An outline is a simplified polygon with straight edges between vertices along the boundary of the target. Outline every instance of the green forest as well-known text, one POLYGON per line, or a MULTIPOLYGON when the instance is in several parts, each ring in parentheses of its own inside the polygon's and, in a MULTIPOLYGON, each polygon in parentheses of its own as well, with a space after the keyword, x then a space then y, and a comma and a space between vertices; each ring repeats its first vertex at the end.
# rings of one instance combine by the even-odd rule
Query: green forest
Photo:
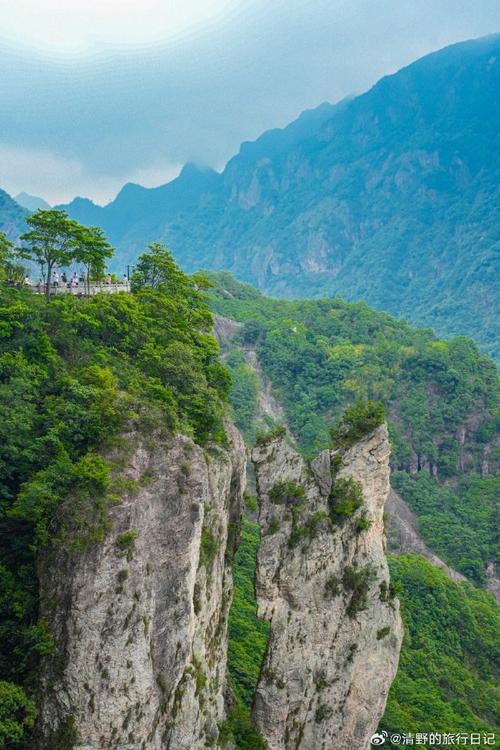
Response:
POLYGON ((500 459, 499 435, 500 421, 499 406, 500 381, 496 367, 470 340, 460 337, 447 341, 439 340, 430 329, 417 329, 384 313, 375 312, 363 303, 347 303, 340 299, 286 301, 269 298, 249 286, 238 283, 228 273, 210 276, 216 287, 211 293, 213 311, 242 325, 224 344, 225 358, 233 378, 231 397, 236 422, 250 442, 255 437, 258 383, 244 356, 253 350, 285 411, 288 428, 307 458, 330 444, 329 429, 349 403, 362 399, 380 400, 386 405, 392 446, 393 486, 418 516, 420 535, 437 554, 477 584, 485 584, 485 566, 497 553, 498 503, 500 480, 496 475, 500 459))
POLYGON ((104 457, 110 448, 126 451, 121 435, 130 432, 158 433, 159 439, 177 430, 193 437, 200 444, 225 441, 223 419, 230 377, 219 361, 217 345, 211 334, 213 319, 200 288, 201 280, 188 277, 179 270, 168 251, 155 244, 139 259, 132 294, 97 295, 89 298, 63 294, 48 300, 25 289, 10 287, 5 280, 5 255, 0 281, 0 638, 0 748, 20 747, 34 721, 35 709, 31 697, 36 685, 38 657, 51 653, 53 645, 45 623, 39 620, 36 559, 50 545, 63 545, 72 555, 104 537, 108 527, 107 515, 110 505, 118 500, 120 467, 104 457))
MULTIPOLYGON (((492 596, 478 588, 485 584, 485 563, 498 555, 498 472, 498 411, 499 379, 495 367, 468 339, 440 340, 429 330, 418 330, 383 313, 376 313, 363 303, 349 304, 341 300, 287 301, 268 298, 224 273, 210 277, 217 287, 211 292, 214 311, 241 324, 223 344, 224 359, 233 376, 230 397, 234 418, 250 445, 254 443, 260 426, 257 418, 260 380, 246 358, 253 350, 285 411, 287 424, 303 453, 309 457, 330 444, 332 427, 347 405, 360 398, 381 399, 387 407, 392 446, 393 486, 417 515, 420 534, 436 553, 471 580, 471 584, 456 583, 430 563, 415 555, 390 556, 391 577, 401 599, 405 633, 399 669, 380 728, 391 733, 437 731, 489 731, 500 723, 500 696, 497 685, 500 666, 498 648, 499 610, 492 596), (492 475, 482 473, 485 454, 492 475)), ((231 616, 230 670, 236 693, 248 707, 258 674, 255 662, 263 657, 263 624, 256 619, 252 582, 258 538, 258 525, 246 521, 237 562, 235 601, 231 616)))
MULTIPOLYGON (((417 515, 420 533, 434 551, 472 581, 458 585, 421 558, 409 555, 391 558, 392 577, 402 602, 405 636, 400 667, 381 726, 388 731, 424 731, 432 717, 434 729, 488 729, 495 725, 500 698, 493 682, 498 658, 495 647, 499 608, 485 591, 485 564, 495 556, 497 438, 499 381, 495 366, 464 338, 441 342, 428 330, 417 330, 363 304, 348 304, 339 299, 290 302, 270 299, 227 276, 184 275, 163 245, 153 244, 139 259, 132 281, 132 293, 43 297, 7 280, 17 273, 9 242, 0 246, 0 558, 0 748, 25 748, 37 713, 33 700, 39 659, 54 649, 46 624, 39 619, 36 560, 49 545, 62 545, 71 556, 102 539, 108 528, 108 510, 117 499, 120 466, 107 458, 111 448, 126 449, 121 436, 128 431, 153 431, 162 437, 180 430, 202 444, 225 441, 223 421, 228 405, 249 446, 259 439, 259 430, 273 425, 257 420, 261 381, 247 360, 254 351, 284 410, 288 428, 307 458, 335 440, 355 440, 356 410, 347 406, 363 399, 385 404, 393 448, 393 485, 417 515), (213 312, 239 322, 234 333, 223 345, 223 364, 213 334, 213 312), (339 423, 341 413, 353 416, 339 423)), ((229 669, 236 704, 221 730, 221 742, 235 741, 239 750, 264 750, 266 744, 251 726, 251 704, 267 641, 268 625, 257 618, 253 582, 258 536, 258 525, 245 518, 235 568, 235 593, 230 619, 229 669)), ((247 495, 247 512, 253 517, 257 503, 247 495)), ((385 412, 375 404, 374 418, 379 422, 385 412)))

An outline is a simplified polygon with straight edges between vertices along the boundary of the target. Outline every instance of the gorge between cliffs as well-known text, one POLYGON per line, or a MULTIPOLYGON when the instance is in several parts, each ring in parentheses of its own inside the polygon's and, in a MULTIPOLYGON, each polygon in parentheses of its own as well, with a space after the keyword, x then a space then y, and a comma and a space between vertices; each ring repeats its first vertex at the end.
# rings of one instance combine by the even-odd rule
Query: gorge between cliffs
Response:
MULTIPOLYGON (((60 549, 46 552, 40 562, 41 609, 55 643, 55 651, 42 662, 38 717, 35 734, 37 750, 115 748, 119 750, 178 750, 235 747, 232 736, 223 730, 234 702, 227 673, 228 619, 233 589, 232 568, 238 542, 246 471, 246 450, 237 429, 226 421, 226 445, 200 447, 188 436, 126 435, 128 453, 122 460, 121 477, 129 483, 111 510, 110 526, 103 541, 76 555, 60 549)), ((392 592, 384 550, 383 508, 389 492, 389 440, 384 423, 344 450, 325 450, 309 465, 280 430, 271 431, 252 452, 257 478, 261 538, 255 582, 259 615, 270 621, 270 635, 255 694, 252 720, 270 750, 366 749, 383 713, 389 688, 396 672, 402 637, 399 603, 392 592), (354 492, 356 508, 345 510, 354 492)))

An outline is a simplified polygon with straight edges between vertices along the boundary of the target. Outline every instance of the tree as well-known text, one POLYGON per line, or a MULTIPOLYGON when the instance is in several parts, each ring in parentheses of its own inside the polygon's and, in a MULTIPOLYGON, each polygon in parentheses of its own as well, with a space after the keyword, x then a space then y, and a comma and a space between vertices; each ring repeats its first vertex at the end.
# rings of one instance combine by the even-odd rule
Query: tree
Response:
POLYGON ((142 291, 153 290, 185 306, 188 312, 187 319, 191 325, 195 325, 199 329, 211 329, 213 322, 213 318, 207 307, 203 289, 212 286, 211 282, 200 273, 189 276, 182 271, 175 261, 171 252, 160 241, 148 245, 148 250, 139 257, 131 282, 131 290, 135 293, 142 291))
POLYGON ((21 282, 24 272, 24 268, 15 262, 16 256, 13 244, 8 239, 4 233, 0 231, 0 280, 8 280, 10 281, 21 282))
POLYGON ((177 295, 183 290, 192 289, 194 285, 189 278, 180 269, 175 261, 171 252, 160 241, 148 245, 148 250, 139 257, 131 282, 131 291, 137 291, 142 288, 147 287, 165 292, 170 295, 177 295))
POLYGON ((77 246, 74 253, 74 259, 84 265, 86 270, 86 283, 87 293, 90 294, 90 281, 91 277, 98 278, 104 274, 106 258, 112 257, 114 251, 112 247, 109 243, 102 229, 98 227, 84 227, 78 224, 75 229, 77 246))
POLYGON ((36 710, 34 704, 28 698, 22 688, 14 684, 4 681, 0 681, 0 748, 10 748, 19 747, 27 739, 26 734, 33 724, 36 716, 36 710))
POLYGON ((21 236, 21 240, 29 244, 23 245, 19 253, 20 257, 34 261, 39 265, 42 277, 46 284, 46 294, 49 298, 53 266, 66 266, 74 259, 75 249, 80 228, 85 229, 76 222, 70 219, 64 210, 53 209, 47 210, 40 209, 26 219, 30 230, 21 236))

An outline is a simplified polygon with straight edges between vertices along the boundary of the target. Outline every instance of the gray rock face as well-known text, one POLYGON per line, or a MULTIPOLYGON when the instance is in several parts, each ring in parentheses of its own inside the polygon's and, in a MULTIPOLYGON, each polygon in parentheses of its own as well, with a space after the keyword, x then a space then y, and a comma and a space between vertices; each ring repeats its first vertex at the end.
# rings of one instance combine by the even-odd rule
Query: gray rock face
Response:
POLYGON ((389 490, 389 444, 385 424, 344 453, 341 465, 335 452, 324 451, 310 466, 282 438, 256 449, 253 454, 258 484, 262 538, 258 556, 256 584, 259 613, 271 622, 271 634, 254 702, 254 720, 269 744, 269 750, 364 750, 384 711, 388 691, 397 669, 402 633, 398 600, 391 595, 388 569, 384 552, 383 510, 389 490), (358 483, 364 498, 363 506, 342 521, 331 521, 329 516, 332 475, 334 487, 345 486, 349 476, 358 483), (303 497, 295 500, 288 496, 294 492, 277 492, 284 481, 303 489, 303 497))
POLYGON ((400 554, 411 552, 420 555, 437 567, 441 569, 453 580, 460 582, 467 581, 464 576, 449 566, 430 550, 421 538, 417 530, 417 523, 415 515, 406 503, 395 491, 391 488, 386 506, 387 520, 386 528, 389 540, 390 548, 393 553, 400 554))
POLYGON ((230 449, 204 451, 185 436, 174 437, 167 443, 137 444, 125 470, 125 475, 136 482, 135 490, 124 494, 111 511, 111 528, 103 542, 72 558, 57 550, 41 567, 42 612, 57 643, 55 656, 44 666, 37 743, 39 750, 115 748, 121 750, 189 750, 217 745, 217 725, 225 716, 224 694, 226 687, 227 620, 232 594, 231 562, 238 533, 245 468, 245 451, 238 433, 229 426, 230 449))

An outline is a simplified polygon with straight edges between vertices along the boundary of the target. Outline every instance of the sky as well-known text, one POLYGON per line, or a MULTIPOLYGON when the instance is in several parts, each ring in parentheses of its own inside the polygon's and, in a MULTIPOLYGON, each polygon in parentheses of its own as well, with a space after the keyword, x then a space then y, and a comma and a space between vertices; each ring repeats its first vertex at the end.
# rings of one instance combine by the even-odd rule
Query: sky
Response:
POLYGON ((429 52, 455 42, 500 31, 500 0, 271 0, 26 0, 0 0, 0 124, 0 187, 14 195, 22 190, 42 197, 54 204, 71 200, 76 195, 89 197, 101 205, 111 200, 127 181, 155 187, 174 178, 187 160, 219 169, 238 151, 240 143, 257 137, 266 129, 285 126, 303 110, 366 90, 384 75, 389 74, 429 52))

